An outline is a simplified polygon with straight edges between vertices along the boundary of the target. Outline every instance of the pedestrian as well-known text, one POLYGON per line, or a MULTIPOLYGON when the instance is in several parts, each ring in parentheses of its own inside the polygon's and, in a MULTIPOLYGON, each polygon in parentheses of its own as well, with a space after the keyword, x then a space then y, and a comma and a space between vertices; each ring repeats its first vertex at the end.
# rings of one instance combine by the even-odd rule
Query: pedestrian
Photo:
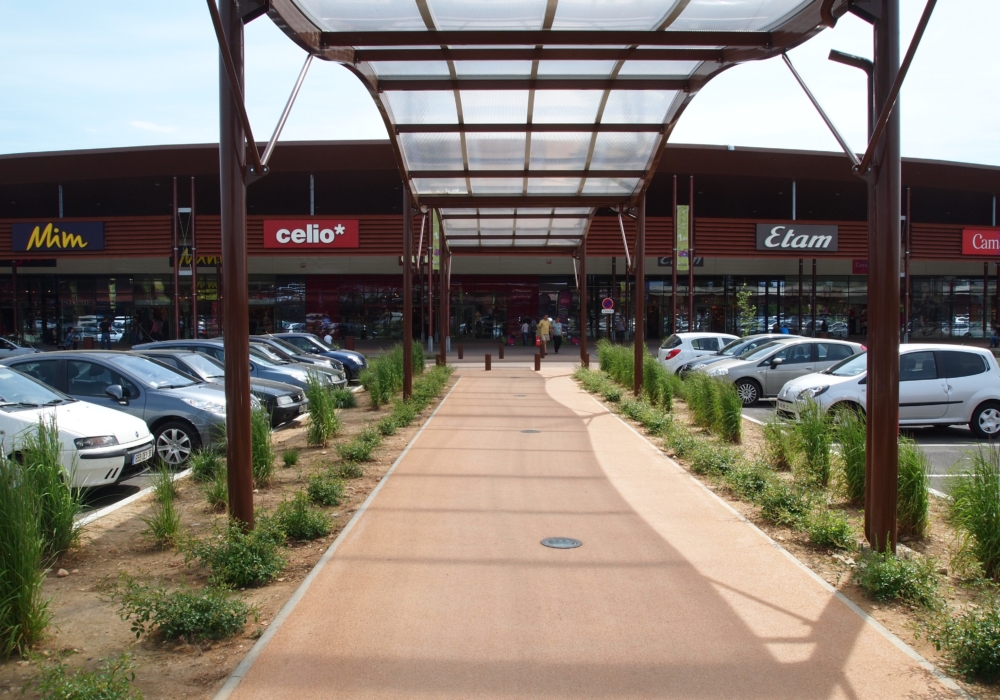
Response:
POLYGON ((819 337, 824 338, 828 338, 828 332, 829 328, 826 319, 821 319, 819 326, 819 337))
POLYGON ((990 338, 989 343, 989 347, 992 348, 1000 347, 1000 322, 994 326, 994 330, 993 334, 990 338))
POLYGON ((522 342, 523 346, 527 346, 529 344, 528 341, 531 330, 530 324, 527 318, 522 320, 521 328, 522 342))
POLYGON ((552 323, 552 337, 555 354, 558 354, 563 338, 563 325, 557 316, 552 323))
POLYGON ((63 342, 63 348, 68 349, 72 348, 74 350, 78 349, 78 341, 79 337, 74 328, 70 325, 63 342))
POLYGON ((154 340, 162 340, 164 339, 161 333, 162 325, 161 321, 158 316, 154 316, 151 327, 151 335, 154 340))
POLYGON ((99 326, 100 334, 100 349, 111 350, 111 324, 108 318, 106 316, 101 322, 99 326))
POLYGON ((324 337, 323 339, 326 344, 331 347, 333 346, 333 338, 329 332, 329 330, 324 337))
POLYGON ((625 325, 623 319, 620 315, 617 318, 615 328, 616 342, 623 342, 624 340, 625 325))
POLYGON ((546 355, 547 347, 547 343, 550 339, 551 327, 551 321, 546 313, 539 322, 537 328, 538 334, 540 338, 541 355, 544 357, 546 355))

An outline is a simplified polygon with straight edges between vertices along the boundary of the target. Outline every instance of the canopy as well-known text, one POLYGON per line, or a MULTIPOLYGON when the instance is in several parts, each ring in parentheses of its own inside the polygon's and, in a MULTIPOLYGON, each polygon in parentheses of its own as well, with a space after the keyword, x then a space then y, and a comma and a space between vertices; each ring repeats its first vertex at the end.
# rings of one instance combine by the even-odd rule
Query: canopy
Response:
POLYGON ((270 0, 270 17, 310 54, 344 64, 363 81, 381 112, 414 206, 441 211, 445 249, 457 253, 571 253, 580 247, 597 208, 629 209, 646 190, 668 137, 686 105, 710 78, 734 64, 773 56, 809 38, 846 10, 847 0, 270 0))

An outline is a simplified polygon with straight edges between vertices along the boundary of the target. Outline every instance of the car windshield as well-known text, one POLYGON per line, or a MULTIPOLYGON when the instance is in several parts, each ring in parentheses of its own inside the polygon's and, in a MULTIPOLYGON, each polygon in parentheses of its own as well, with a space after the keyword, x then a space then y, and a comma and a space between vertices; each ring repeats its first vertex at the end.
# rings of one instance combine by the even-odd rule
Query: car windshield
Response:
POLYGON ((160 363, 149 358, 131 355, 114 355, 107 358, 109 363, 125 371, 149 386, 155 388, 177 388, 190 386, 196 384, 190 377, 166 365, 160 363))
POLYGON ((208 356, 201 353, 196 352, 183 355, 182 362, 203 377, 207 379, 212 379, 224 377, 224 366, 208 356))
POLYGON ((0 407, 8 405, 32 406, 53 405, 75 400, 21 373, 6 367, 0 367, 0 407))
POLYGON ((847 358, 828 369, 824 373, 835 376, 855 376, 866 371, 867 367, 867 352, 847 358))
POLYGON ((263 367, 273 369, 283 369, 282 365, 287 365, 288 363, 272 361, 268 356, 262 353, 258 352, 256 347, 251 346, 250 355, 254 362, 256 362, 263 367))
POLYGON ((756 348, 753 352, 739 356, 739 359, 747 361, 754 361, 762 359, 780 346, 786 344, 778 341, 772 341, 756 348))
POLYGON ((732 341, 721 349, 717 354, 730 356, 735 355, 738 348, 746 343, 747 341, 741 338, 732 341))
POLYGON ((280 355, 277 351, 261 343, 251 343, 251 354, 254 355, 262 356, 274 363, 281 364, 285 363, 285 358, 280 355))
POLYGON ((286 353, 292 356, 304 355, 309 352, 300 348, 284 339, 278 338, 269 338, 270 342, 276 345, 286 353))
POLYGON ((672 335, 665 339, 661 345, 661 348, 670 349, 681 346, 683 340, 676 335, 672 335))

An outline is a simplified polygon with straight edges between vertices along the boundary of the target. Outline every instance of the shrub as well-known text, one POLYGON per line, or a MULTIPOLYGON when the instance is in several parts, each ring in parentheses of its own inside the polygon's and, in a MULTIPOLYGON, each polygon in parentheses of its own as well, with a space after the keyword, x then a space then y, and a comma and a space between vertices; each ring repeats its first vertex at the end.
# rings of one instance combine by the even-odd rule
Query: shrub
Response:
POLYGON ((182 639, 188 641, 220 640, 242 633, 249 615, 256 614, 255 609, 238 599, 233 599, 222 589, 211 587, 198 591, 187 589, 168 592, 163 588, 138 583, 134 577, 122 572, 112 590, 112 599, 119 602, 119 614, 122 619, 131 621, 131 629, 138 638, 155 630, 166 640, 182 639))
POLYGON ((743 404, 733 384, 722 379, 712 379, 716 393, 717 413, 714 431, 722 439, 732 443, 740 443, 742 439, 742 416, 743 404))
POLYGON ((970 680, 974 679, 989 683, 1000 681, 1000 606, 995 596, 991 596, 985 603, 977 607, 970 607, 957 616, 944 613, 931 629, 929 637, 939 651, 944 651, 954 669, 970 680))
POLYGON ((825 488, 829 482, 831 467, 829 422, 825 414, 815 401, 809 400, 800 408, 798 421, 794 426, 794 439, 796 446, 802 457, 796 469, 796 477, 808 486, 817 486, 825 488))
POLYGON ((338 409, 348 409, 357 407, 357 399, 354 392, 346 388, 336 388, 331 393, 331 397, 334 407, 338 409))
POLYGON ((392 415, 389 415, 380 420, 376 427, 382 436, 390 436, 396 433, 398 429, 398 425, 392 415))
POLYGON ((298 463, 300 455, 300 450, 293 448, 282 451, 282 460, 285 468, 289 468, 294 467, 298 463))
POLYGON ((4 450, 0 450, 0 656, 6 657, 15 652, 21 654, 42 635, 49 621, 48 603, 42 594, 44 578, 42 567, 45 545, 40 526, 39 499, 33 489, 23 487, 30 480, 25 465, 5 459, 4 450))
POLYGON ((329 516, 317 510, 310 506, 310 499, 305 492, 299 492, 290 500, 283 501, 278 507, 275 516, 279 526, 289 538, 297 540, 313 540, 326 535, 330 532, 331 520, 329 516))
POLYGON ((602 339, 597 343, 600 369, 605 372, 615 381, 628 389, 634 386, 634 346, 627 346, 615 345, 606 339, 602 339))
POLYGON ((973 458, 972 469, 967 478, 959 479, 959 484, 952 489, 952 502, 950 506, 950 518, 960 530, 962 540, 962 551, 973 555, 982 567, 984 575, 996 581, 1000 581, 1000 455, 994 447, 982 449, 973 458))
POLYGON ((899 557, 890 551, 882 553, 870 550, 864 554, 858 566, 854 579, 870 597, 877 601, 903 601, 932 608, 938 605, 936 564, 932 558, 907 559, 899 557))
POLYGON ((280 545, 286 537, 275 521, 265 516, 256 517, 256 528, 247 532, 239 521, 229 520, 220 538, 196 540, 187 545, 186 560, 199 559, 202 564, 210 569, 210 582, 216 585, 239 588, 260 586, 269 582, 281 572, 286 563, 280 552, 280 545))
MULTIPOLYGON (((401 345, 396 345, 383 355, 371 361, 366 369, 362 371, 358 380, 369 394, 373 409, 389 403, 393 396, 401 391, 403 386, 403 351, 401 345)), ((413 359, 417 360, 417 353, 413 353, 413 359)), ((422 372, 423 364, 419 370, 422 372)))
POLYGON ((180 532, 180 515, 174 506, 174 501, 177 495, 172 473, 165 463, 161 463, 158 469, 153 475, 152 484, 154 494, 153 515, 141 517, 147 528, 146 533, 152 536, 156 544, 162 548, 175 544, 180 532))
POLYGON ((923 537, 927 524, 929 508, 929 497, 928 493, 929 481, 929 464, 925 455, 913 440, 906 438, 900 438, 898 448, 897 524, 899 534, 914 537, 923 537))
POLYGON ((749 462, 742 462, 733 467, 724 474, 724 481, 726 485, 734 494, 743 499, 754 503, 758 502, 765 490, 774 478, 766 463, 756 460, 749 462))
POLYGON ((765 442, 765 457, 773 469, 780 471, 791 471, 795 461, 795 446, 792 437, 792 430, 788 423, 776 418, 763 425, 763 431, 765 442))
POLYGON ((210 509, 215 512, 224 512, 228 506, 228 475, 225 469, 221 468, 217 470, 213 479, 204 486, 203 492, 208 503, 210 509))
POLYGON ((69 673, 67 667, 60 662, 52 666, 44 667, 40 675, 32 684, 44 698, 57 698, 67 700, 143 700, 141 692, 130 687, 135 678, 134 663, 130 654, 125 653, 116 658, 105 660, 96 671, 79 670, 74 673, 69 673))
POLYGON ((276 453, 272 440, 271 419, 265 408, 255 408, 251 413, 251 455, 253 484, 255 488, 262 488, 268 486, 273 478, 276 453))
POLYGON ((322 473, 314 475, 309 478, 307 490, 309 499, 316 504, 326 506, 332 506, 339 505, 344 495, 343 483, 339 477, 330 470, 322 473))
POLYGON ((680 426, 678 426, 671 421, 666 427, 665 432, 665 442, 675 453, 679 458, 685 458, 695 451, 703 441, 690 434, 687 430, 680 426))
POLYGON ((713 386, 709 377, 701 373, 694 373, 686 382, 685 390, 687 405, 691 412, 694 422, 701 427, 709 428, 716 422, 715 417, 716 406, 713 391, 713 386))
POLYGON ((39 523, 47 555, 54 558, 74 544, 79 534, 75 519, 81 509, 80 493, 73 490, 61 462, 61 444, 55 419, 51 417, 48 421, 40 420, 35 429, 24 433, 15 442, 15 451, 26 468, 28 477, 37 498, 40 518, 39 523))
MULTIPOLYGON (((307 445, 326 446, 331 438, 340 430, 340 423, 334 394, 318 375, 311 372, 307 380, 306 395, 309 401, 309 424, 307 428, 307 445)), ((353 394, 347 391, 353 399, 353 394)))
POLYGON ((856 538, 854 530, 845 514, 841 511, 822 508, 809 513, 806 517, 804 524, 811 541, 815 544, 821 546, 830 546, 850 550, 856 546, 856 538))
POLYGON ((812 508, 812 497, 809 492, 799 486, 788 483, 780 479, 774 479, 764 490, 760 496, 761 514, 766 520, 776 524, 799 527, 812 508))
MULTIPOLYGON (((351 441, 345 444, 336 446, 338 453, 342 460, 353 462, 370 461, 374 450, 377 444, 365 438, 364 432, 351 441)), ((378 435, 377 430, 374 434, 378 435)))
POLYGON ((690 453, 691 470, 698 474, 704 474, 722 476, 743 462, 742 454, 735 450, 721 445, 717 445, 707 441, 703 441, 690 453))
POLYGON ((841 480, 843 489, 849 502, 855 505, 864 504, 866 472, 866 423, 864 415, 852 410, 842 410, 836 416, 834 435, 840 446, 841 480))
POLYGON ((211 450, 200 450, 192 455, 189 461, 188 465, 191 470, 191 476, 194 481, 204 483, 214 480, 218 472, 223 470, 223 462, 222 457, 218 452, 211 450))
POLYGON ((354 479, 364 477, 364 467, 359 463, 352 461, 344 461, 339 466, 337 473, 338 476, 343 479, 354 479))

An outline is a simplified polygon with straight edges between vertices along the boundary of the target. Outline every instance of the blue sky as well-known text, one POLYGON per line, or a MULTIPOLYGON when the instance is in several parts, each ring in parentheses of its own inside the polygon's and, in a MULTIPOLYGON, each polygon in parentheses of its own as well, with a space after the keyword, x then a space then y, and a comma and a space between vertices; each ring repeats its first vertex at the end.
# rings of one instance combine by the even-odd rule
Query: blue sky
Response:
MULTIPOLYGON (((217 49, 206 5, 202 0, 175 0, 170 3, 105 0, 87 3, 66 0, 0 1, 0 153, 9 153, 217 141, 217 49)), ((1000 62, 995 58, 996 27, 1000 25, 1000 3, 995 0, 947 0, 938 4, 902 95, 904 156, 1000 165, 1000 62)), ((672 142, 838 151, 837 145, 781 61, 776 59, 736 67, 713 80, 692 102, 674 133, 672 142)), ((312 68, 282 137, 286 140, 386 138, 384 127, 367 92, 345 68, 317 60, 312 68)), ((864 150, 864 73, 825 60, 830 47, 871 57, 870 28, 850 15, 791 54, 798 68, 854 148, 864 150)), ((258 141, 269 137, 305 56, 265 16, 248 26, 246 40, 248 109, 258 141)), ((923 0, 901 0, 904 50, 923 5, 923 0)))

